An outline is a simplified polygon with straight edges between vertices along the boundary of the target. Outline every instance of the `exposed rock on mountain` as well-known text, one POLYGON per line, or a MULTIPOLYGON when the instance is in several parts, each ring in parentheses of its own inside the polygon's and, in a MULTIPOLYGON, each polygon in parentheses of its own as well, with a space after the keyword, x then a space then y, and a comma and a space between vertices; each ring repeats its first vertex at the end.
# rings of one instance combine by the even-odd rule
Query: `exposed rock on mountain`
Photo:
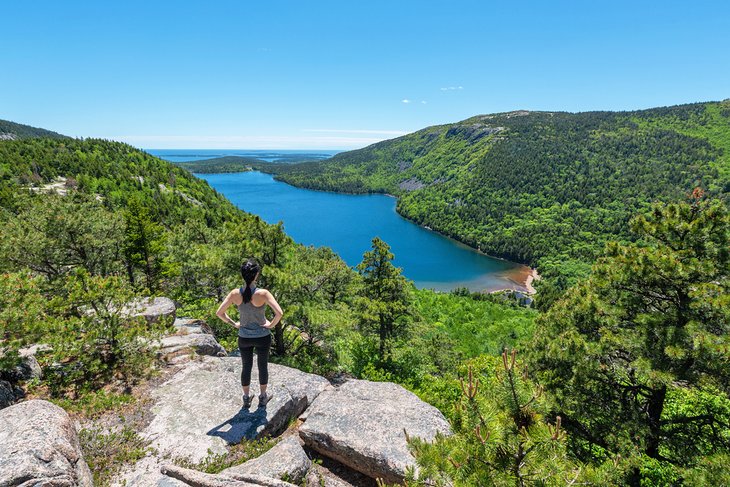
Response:
POLYGON ((312 465, 311 461, 295 436, 290 436, 280 442, 267 452, 257 458, 248 461, 240 465, 223 470, 219 473, 232 477, 250 474, 255 474, 277 479, 287 478, 291 482, 299 484, 303 480, 312 465))
MULTIPOLYGON (((153 419, 141 435, 150 441, 156 452, 155 457, 142 459, 135 467, 122 476, 128 485, 156 485, 161 476, 160 469, 163 458, 182 458, 195 463, 204 459, 209 453, 222 454, 227 452, 226 445, 267 435, 275 436, 281 433, 291 421, 302 413, 318 394, 330 386, 326 379, 294 369, 270 363, 269 370, 270 377, 269 390, 274 395, 265 408, 259 407, 257 398, 249 409, 243 409, 240 384, 241 360, 237 357, 203 357, 199 360, 188 362, 166 382, 152 391, 152 407, 153 419)), ((251 388, 258 395, 258 372, 254 362, 251 388)))
POLYGON ((193 351, 199 355, 217 356, 222 357, 227 355, 226 351, 216 340, 213 335, 202 333, 189 334, 175 335, 164 337, 161 341, 161 348, 160 352, 163 357, 170 356, 178 352, 193 351))
POLYGON ((437 433, 450 434, 450 426, 441 413, 435 408, 421 401, 416 395, 393 383, 350 380, 338 387, 327 390, 320 394, 309 409, 306 422, 300 427, 300 434, 307 445, 322 454, 374 478, 382 478, 389 482, 402 482, 408 466, 415 466, 415 462, 407 447, 405 430, 409 436, 433 440, 437 433))
POLYGON ((49 402, 41 400, 31 400, 3 409, 0 413, 0 486, 44 486, 63 487, 80 486, 84 487, 93 485, 90 471, 82 456, 77 433, 71 419, 63 409, 49 402))
POLYGON ((189 334, 199 333, 212 334, 212 330, 208 324, 203 320, 191 318, 176 318, 173 324, 173 326, 178 333, 189 334))
POLYGON ((144 298, 136 300, 128 304, 123 311, 124 315, 132 317, 142 316, 150 323, 154 323, 169 319, 170 324, 174 322, 175 318, 176 305, 171 299, 164 297, 155 297, 153 298, 144 298))

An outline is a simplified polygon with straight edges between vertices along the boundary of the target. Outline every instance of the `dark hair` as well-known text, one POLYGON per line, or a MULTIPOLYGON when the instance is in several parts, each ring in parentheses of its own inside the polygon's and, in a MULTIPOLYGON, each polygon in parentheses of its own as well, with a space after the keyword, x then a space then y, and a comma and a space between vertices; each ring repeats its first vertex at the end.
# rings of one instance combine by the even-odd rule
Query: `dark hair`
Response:
POLYGON ((260 271, 261 270, 261 266, 255 259, 251 258, 241 265, 240 272, 246 284, 242 291, 243 303, 251 302, 252 292, 250 285, 260 271))

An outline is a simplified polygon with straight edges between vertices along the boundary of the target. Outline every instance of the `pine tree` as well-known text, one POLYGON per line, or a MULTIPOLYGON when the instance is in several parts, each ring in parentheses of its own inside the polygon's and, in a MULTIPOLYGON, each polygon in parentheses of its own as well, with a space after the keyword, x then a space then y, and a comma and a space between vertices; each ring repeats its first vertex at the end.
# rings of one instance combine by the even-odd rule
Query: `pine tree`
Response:
POLYGON ((131 284, 135 285, 135 270, 140 270, 145 278, 146 287, 152 292, 158 290, 163 267, 164 232, 162 227, 152 220, 148 209, 137 199, 133 199, 129 203, 124 213, 126 226, 125 231, 124 252, 126 257, 128 278, 131 284))
MULTIPOLYGON (((557 396, 557 410, 575 442, 575 449, 584 459, 593 459, 607 453, 619 453, 625 457, 635 455, 679 466, 692 466, 699 456, 727 452, 730 447, 730 368, 728 351, 730 323, 730 219, 726 208, 720 201, 706 201, 700 191, 696 191, 689 202, 654 207, 650 214, 634 219, 632 228, 643 240, 630 244, 609 244, 604 257, 594 266, 590 278, 573 288, 538 321, 533 360, 538 380, 557 396)), ((638 481, 638 468, 632 481, 638 481)))
POLYGON ((386 242, 376 236, 372 241, 372 250, 365 252, 362 262, 356 267, 363 278, 363 287, 360 294, 359 305, 362 329, 366 332, 374 329, 378 339, 379 358, 382 363, 386 360, 392 340, 397 337, 402 336, 406 330, 407 319, 409 315, 410 297, 408 282, 401 274, 402 270, 392 264, 394 256, 386 242))
POLYGON ((420 485, 455 486, 472 486, 505 485, 521 487, 531 485, 566 485, 577 480, 580 474, 578 467, 569 459, 566 447, 566 435, 561 425, 561 417, 549 423, 545 417, 549 404, 542 389, 529 378, 526 367, 516 359, 516 350, 504 352, 498 361, 488 357, 485 371, 475 370, 480 364, 478 359, 468 366, 467 376, 460 379, 462 394, 456 406, 456 413, 452 422, 453 436, 439 436, 431 443, 415 438, 409 439, 409 445, 415 455, 419 469, 418 474, 411 472, 408 480, 420 485))

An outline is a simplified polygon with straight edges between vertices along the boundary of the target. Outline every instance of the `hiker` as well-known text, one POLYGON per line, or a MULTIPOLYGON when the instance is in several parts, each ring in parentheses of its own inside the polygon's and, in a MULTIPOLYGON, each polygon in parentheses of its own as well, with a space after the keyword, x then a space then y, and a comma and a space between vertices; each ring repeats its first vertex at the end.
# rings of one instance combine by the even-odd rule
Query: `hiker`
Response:
POLYGON ((256 351, 260 390, 259 401, 259 407, 263 407, 271 400, 272 394, 267 392, 268 378, 268 358, 272 340, 271 331, 279 322, 283 314, 282 310, 275 298, 268 290, 256 287, 256 283, 261 271, 261 267, 255 259, 249 259, 241 267, 241 274, 245 282, 244 286, 231 291, 217 310, 216 315, 222 320, 238 329, 238 345, 242 361, 241 383, 243 388, 243 408, 250 408, 253 396, 250 392, 250 384, 254 350, 256 351), (227 315, 226 311, 232 304, 237 305, 239 312, 239 322, 235 321, 227 315), (265 315, 265 311, 267 306, 273 310, 275 316, 269 321, 265 315))

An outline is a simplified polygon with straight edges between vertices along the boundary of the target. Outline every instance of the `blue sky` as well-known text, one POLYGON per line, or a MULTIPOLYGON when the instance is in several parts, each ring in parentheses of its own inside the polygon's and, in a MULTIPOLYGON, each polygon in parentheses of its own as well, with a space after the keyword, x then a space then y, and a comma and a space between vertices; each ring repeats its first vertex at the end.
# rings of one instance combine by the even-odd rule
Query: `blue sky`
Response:
POLYGON ((633 109, 730 98, 730 2, 722 1, 472 1, 214 1, 85 1, 4 2, 0 16, 0 118, 51 129, 73 136, 113 138, 144 148, 353 148, 436 124, 458 121, 477 114, 523 109, 576 111, 633 109))

